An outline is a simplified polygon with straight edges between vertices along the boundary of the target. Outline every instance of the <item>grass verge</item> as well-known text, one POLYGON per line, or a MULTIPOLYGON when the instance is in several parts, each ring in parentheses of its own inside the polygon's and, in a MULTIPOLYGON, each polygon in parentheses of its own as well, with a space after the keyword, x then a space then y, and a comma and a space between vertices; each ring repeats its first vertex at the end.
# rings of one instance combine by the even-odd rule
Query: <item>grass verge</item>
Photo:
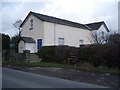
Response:
POLYGON ((88 64, 80 64, 79 66, 75 66, 77 67, 67 64, 63 64, 48 62, 29 62, 31 63, 26 62, 14 61, 3 61, 2 64, 2 66, 9 66, 7 65, 15 66, 30 67, 50 67, 65 68, 74 69, 79 70, 92 72, 107 73, 115 75, 120 75, 120 70, 118 69, 112 69, 105 67, 93 67, 92 65, 88 64))

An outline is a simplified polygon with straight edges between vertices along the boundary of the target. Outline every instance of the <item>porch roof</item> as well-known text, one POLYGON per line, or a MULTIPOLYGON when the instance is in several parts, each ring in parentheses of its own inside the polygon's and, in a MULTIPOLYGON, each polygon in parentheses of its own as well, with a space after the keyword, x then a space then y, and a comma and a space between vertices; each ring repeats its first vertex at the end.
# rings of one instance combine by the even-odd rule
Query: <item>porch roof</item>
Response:
POLYGON ((21 39, 22 40, 26 43, 35 43, 36 41, 31 37, 20 37, 20 40, 19 38, 18 43, 21 39))

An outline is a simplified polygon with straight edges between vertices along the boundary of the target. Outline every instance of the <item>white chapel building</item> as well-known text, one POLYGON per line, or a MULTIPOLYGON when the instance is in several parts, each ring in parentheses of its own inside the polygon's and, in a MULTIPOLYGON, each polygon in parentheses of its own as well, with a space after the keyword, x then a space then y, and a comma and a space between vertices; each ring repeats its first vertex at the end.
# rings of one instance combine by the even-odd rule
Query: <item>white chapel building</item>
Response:
POLYGON ((81 24, 79 23, 66 20, 57 18, 55 17, 45 15, 33 12, 30 11, 29 13, 23 22, 20 27, 21 27, 21 36, 18 42, 18 51, 19 53, 23 53, 24 50, 30 50, 30 53, 35 53, 43 46, 52 46, 57 45, 55 46, 62 45, 66 45, 71 46, 78 47, 82 44, 86 45, 89 44, 93 44, 95 43, 93 39, 92 34, 97 32, 108 33, 109 31, 106 25, 103 21, 101 22, 92 23, 88 24, 81 24))

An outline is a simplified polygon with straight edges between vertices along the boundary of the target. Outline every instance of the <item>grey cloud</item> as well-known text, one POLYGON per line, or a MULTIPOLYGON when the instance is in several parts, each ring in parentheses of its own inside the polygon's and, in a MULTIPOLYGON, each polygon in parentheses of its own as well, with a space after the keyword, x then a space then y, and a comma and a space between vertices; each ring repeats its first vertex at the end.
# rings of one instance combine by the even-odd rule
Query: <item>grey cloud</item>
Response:
MULTIPOLYGON (((118 29, 117 24, 118 26, 117 20, 118 22, 118 11, 117 2, 96 2, 92 7, 92 8, 90 7, 89 11, 86 11, 82 10, 82 7, 77 6, 78 8, 77 10, 73 11, 71 9, 64 11, 64 8, 60 8, 63 6, 58 6, 57 8, 57 2, 55 7, 51 5, 49 10, 49 8, 46 9, 45 7, 46 7, 52 3, 46 2, 4 2, 2 6, 2 27, 3 25, 2 31, 9 34, 11 36, 13 36, 17 31, 13 28, 12 24, 18 19, 24 19, 25 17, 29 12, 29 11, 33 11, 43 13, 49 15, 53 15, 59 18, 61 18, 71 20, 75 22, 83 23, 87 23, 91 22, 104 20, 108 26, 109 28, 114 30, 118 29)), ((71 8, 75 8, 73 7, 71 6, 71 8)), ((87 5, 89 5, 88 3, 87 5)))

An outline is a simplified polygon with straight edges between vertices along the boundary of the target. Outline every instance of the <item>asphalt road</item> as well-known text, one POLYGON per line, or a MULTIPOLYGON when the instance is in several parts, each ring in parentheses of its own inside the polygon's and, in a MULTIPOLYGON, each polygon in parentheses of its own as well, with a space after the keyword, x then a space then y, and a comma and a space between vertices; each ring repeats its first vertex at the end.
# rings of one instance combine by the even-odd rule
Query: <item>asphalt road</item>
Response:
POLYGON ((0 90, 2 89, 2 67, 0 65, 0 90))
POLYGON ((2 71, 2 88, 107 88, 109 87, 102 86, 91 84, 79 82, 67 80, 63 79, 50 77, 36 74, 31 73, 27 72, 20 71, 6 68, 3 68, 2 71))

